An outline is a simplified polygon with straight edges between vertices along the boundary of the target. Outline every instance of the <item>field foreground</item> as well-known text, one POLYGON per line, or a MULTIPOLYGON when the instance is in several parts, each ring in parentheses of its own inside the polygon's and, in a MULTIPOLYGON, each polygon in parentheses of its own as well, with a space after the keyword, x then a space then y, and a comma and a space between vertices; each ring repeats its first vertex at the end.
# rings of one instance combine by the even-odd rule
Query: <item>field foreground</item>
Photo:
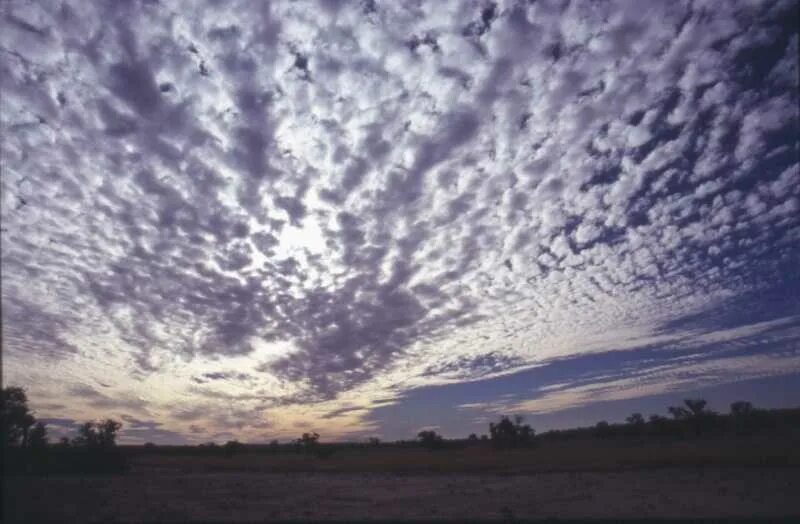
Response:
POLYGON ((128 475, 96 477, 7 478, 4 487, 3 522, 62 522, 179 521, 262 521, 292 519, 417 519, 610 518, 783 517, 800 514, 800 470, 796 468, 727 468, 670 468, 608 472, 570 472, 517 475, 460 474, 442 475, 419 475, 300 473, 193 473, 173 474, 133 473, 128 475))

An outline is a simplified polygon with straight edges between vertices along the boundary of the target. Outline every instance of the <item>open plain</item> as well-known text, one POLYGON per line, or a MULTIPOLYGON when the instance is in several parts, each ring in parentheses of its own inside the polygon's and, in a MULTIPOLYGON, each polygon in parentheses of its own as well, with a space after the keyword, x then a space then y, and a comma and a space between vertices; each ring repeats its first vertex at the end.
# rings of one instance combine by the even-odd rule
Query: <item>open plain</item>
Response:
POLYGON ((278 520, 467 519, 500 520, 550 518, 566 519, 679 518, 780 518, 800 515, 800 455, 793 436, 781 438, 747 437, 680 440, 580 440, 545 443, 530 449, 497 450, 483 445, 434 450, 411 447, 351 447, 328 445, 328 453, 316 455, 286 449, 276 452, 251 447, 231 456, 201 452, 196 448, 123 448, 129 458, 130 472, 117 475, 23 475, 4 478, 3 522, 245 521, 254 522, 278 520))
POLYGON ((476 474, 426 475, 295 473, 214 473, 23 479, 8 486, 3 522, 232 521, 390 519, 451 519, 466 518, 506 520, 516 518, 702 518, 783 517, 800 515, 800 471, 792 468, 710 468, 688 469, 664 468, 613 472, 571 472, 516 475, 480 475, 476 474))

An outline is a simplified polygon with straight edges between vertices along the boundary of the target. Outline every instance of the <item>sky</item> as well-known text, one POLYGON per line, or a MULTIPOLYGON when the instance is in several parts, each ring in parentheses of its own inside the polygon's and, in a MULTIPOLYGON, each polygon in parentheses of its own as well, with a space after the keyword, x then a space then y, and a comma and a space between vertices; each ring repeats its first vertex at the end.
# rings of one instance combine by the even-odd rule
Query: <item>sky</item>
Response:
POLYGON ((412 438, 422 428, 436 428, 450 438, 481 432, 501 414, 522 414, 538 430, 620 420, 634 410, 662 413, 688 395, 707 396, 716 410, 742 398, 764 407, 800 406, 800 133, 798 1, 331 1, 223 2, 10 0, 0 4, 2 384, 25 386, 37 416, 49 423, 51 437, 69 433, 83 420, 111 416, 122 421, 121 442, 183 443, 286 440, 315 429, 327 440, 412 438))

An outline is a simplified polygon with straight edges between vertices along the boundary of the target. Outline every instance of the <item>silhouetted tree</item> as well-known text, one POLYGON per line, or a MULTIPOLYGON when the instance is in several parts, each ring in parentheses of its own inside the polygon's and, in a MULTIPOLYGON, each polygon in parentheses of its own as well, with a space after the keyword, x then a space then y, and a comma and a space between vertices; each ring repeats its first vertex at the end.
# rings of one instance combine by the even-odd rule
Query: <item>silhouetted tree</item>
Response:
POLYGON ((58 447, 48 447, 47 428, 42 421, 37 422, 28 408, 26 392, 17 386, 2 389, 2 407, 1 411, 3 444, 26 449, 19 449, 11 453, 4 453, 4 466, 10 471, 22 471, 30 473, 66 472, 79 473, 104 473, 125 471, 127 467, 125 455, 115 449, 117 431, 121 428, 121 424, 113 419, 87 422, 79 428, 78 435, 72 442, 66 437, 61 438, 58 447))
POLYGON ((675 420, 685 420, 689 418, 690 412, 686 409, 680 406, 668 406, 668 412, 672 415, 675 420))
POLYGON ((27 403, 27 396, 23 388, 17 387, 8 387, 2 389, 2 404, 0 404, 0 430, 2 433, 2 441, 4 446, 9 445, 14 446, 19 445, 26 448, 28 442, 30 428, 35 424, 35 419, 29 410, 27 403))
POLYGON ((691 417, 698 418, 710 414, 711 412, 705 409, 707 404, 707 401, 703 399, 685 399, 684 403, 688 409, 691 417))
POLYGON ((471 443, 477 442, 478 440, 478 438, 476 434, 475 433, 471 433, 468 437, 467 440, 471 443))
POLYGON ((95 434, 94 422, 86 422, 81 425, 77 431, 78 435, 72 439, 71 444, 76 447, 91 447, 95 440, 95 434))
POLYGON ((610 435, 610 424, 606 421, 599 421, 595 426, 595 436, 603 438, 610 435))
POLYGON ((320 435, 315 432, 307 432, 302 434, 300 438, 296 440, 296 444, 302 449, 307 451, 311 451, 317 447, 320 435))
POLYGON ((116 445, 116 437, 117 433, 122 426, 123 425, 119 422, 110 418, 100 421, 97 427, 98 437, 98 444, 104 448, 109 448, 116 445))
POLYGON ((513 447, 532 443, 535 432, 528 424, 521 424, 524 420, 522 416, 516 415, 513 422, 508 416, 501 416, 499 423, 490 423, 489 427, 490 437, 495 446, 501 448, 513 447))
POLYGON ((684 402, 685 407, 679 406, 670 406, 668 410, 675 420, 682 421, 698 435, 704 432, 712 426, 716 415, 714 412, 706 409, 707 401, 703 399, 685 399, 684 402))
POLYGON ((370 444, 372 446, 376 446, 380 445, 380 439, 377 437, 369 437, 368 440, 368 444, 370 444))
POLYGON ((235 454, 241 451, 245 447, 241 443, 236 440, 231 440, 226 442, 223 448, 225 455, 230 458, 235 454))
POLYGON ((77 437, 72 441, 74 446, 81 447, 85 447, 91 450, 108 450, 116 445, 116 436, 117 432, 123 425, 119 422, 110 418, 96 422, 92 421, 86 422, 79 428, 77 437))
POLYGON ((634 413, 625 419, 627 423, 633 426, 644 426, 645 422, 644 418, 641 413, 634 413))
POLYGON ((641 413, 634 413, 629 416, 626 419, 627 426, 623 429, 625 433, 631 435, 640 435, 644 433, 646 426, 646 422, 644 418, 641 413))
POLYGON ((29 448, 36 450, 41 450, 45 448, 48 442, 46 425, 41 422, 37 422, 30 431, 29 438, 29 448))
POLYGON ((443 446, 443 437, 432 430, 424 430, 419 432, 417 436, 419 440, 423 447, 430 449, 437 449, 443 446))
POLYGON ((754 413, 755 409, 751 403, 747 401, 735 401, 730 406, 730 410, 731 414, 735 417, 746 417, 751 415, 754 413))
POLYGON ((731 404, 730 408, 731 416, 731 425, 737 434, 747 434, 756 430, 759 425, 765 421, 760 411, 755 409, 751 403, 746 401, 738 401, 731 404))

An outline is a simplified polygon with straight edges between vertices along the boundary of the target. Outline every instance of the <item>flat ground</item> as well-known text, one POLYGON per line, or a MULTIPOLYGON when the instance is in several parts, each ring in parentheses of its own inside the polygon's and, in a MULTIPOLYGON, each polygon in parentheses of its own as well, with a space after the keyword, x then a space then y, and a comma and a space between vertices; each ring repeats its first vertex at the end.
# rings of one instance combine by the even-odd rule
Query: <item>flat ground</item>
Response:
POLYGON ((122 448, 130 458, 131 471, 126 475, 94 476, 9 477, 3 480, 3 522, 224 521, 410 519, 661 518, 731 518, 795 516, 800 523, 800 448, 797 436, 684 439, 600 439, 546 442, 530 449, 496 450, 487 445, 435 450, 386 446, 356 448, 330 447, 324 457, 287 450, 276 453, 251 447, 230 457, 193 448, 122 448))
POLYGON ((466 518, 489 519, 528 518, 630 518, 771 517, 800 516, 800 470, 790 467, 704 468, 667 468, 610 472, 570 472, 515 475, 475 474, 423 475, 419 474, 245 473, 137 473, 106 477, 6 478, 3 522, 81 522, 219 520, 267 521, 275 519, 397 519, 466 518))

